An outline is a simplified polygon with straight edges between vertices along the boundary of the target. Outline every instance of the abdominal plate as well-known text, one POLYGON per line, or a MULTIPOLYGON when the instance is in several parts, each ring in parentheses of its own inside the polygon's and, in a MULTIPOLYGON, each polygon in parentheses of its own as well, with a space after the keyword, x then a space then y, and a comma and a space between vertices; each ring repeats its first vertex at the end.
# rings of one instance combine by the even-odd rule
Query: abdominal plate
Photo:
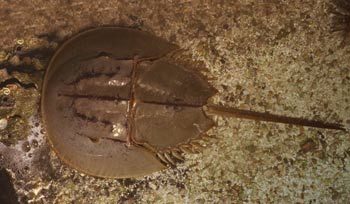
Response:
POLYGON ((165 58, 151 62, 147 61, 139 63, 136 72, 136 80, 135 97, 138 102, 136 107, 135 122, 135 141, 142 143, 146 143, 159 151, 171 150, 172 148, 176 148, 182 144, 186 144, 193 140, 199 139, 201 135, 213 126, 213 122, 203 113, 202 106, 206 104, 208 98, 214 94, 214 90, 204 79, 183 67, 174 64, 165 58))

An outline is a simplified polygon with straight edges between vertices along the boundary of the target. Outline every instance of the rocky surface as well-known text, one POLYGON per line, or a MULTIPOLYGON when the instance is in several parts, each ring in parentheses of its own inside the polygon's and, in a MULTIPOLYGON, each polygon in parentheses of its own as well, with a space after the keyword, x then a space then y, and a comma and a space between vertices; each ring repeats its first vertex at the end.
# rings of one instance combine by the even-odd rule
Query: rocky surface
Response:
POLYGON ((12 1, 0 0, 0 166, 5 168, 7 173, 1 170, 1 186, 11 181, 17 195, 8 199, 18 198, 21 203, 202 203, 346 203, 350 198, 350 135, 346 132, 326 130, 236 119, 214 118, 218 126, 209 132, 216 137, 201 154, 186 156, 186 161, 176 167, 139 179, 99 179, 78 173, 64 165, 49 148, 45 138, 45 131, 41 127, 39 106, 41 83, 46 65, 57 46, 70 36, 85 29, 105 25, 134 27, 157 35, 186 49, 193 59, 202 61, 209 71, 210 82, 220 91, 210 102, 223 105, 258 111, 266 111, 277 114, 342 123, 346 128, 350 129, 350 88, 349 3, 344 0, 329 1, 323 0, 293 1, 212 1, 208 3, 197 1, 112 1, 37 0, 12 1))

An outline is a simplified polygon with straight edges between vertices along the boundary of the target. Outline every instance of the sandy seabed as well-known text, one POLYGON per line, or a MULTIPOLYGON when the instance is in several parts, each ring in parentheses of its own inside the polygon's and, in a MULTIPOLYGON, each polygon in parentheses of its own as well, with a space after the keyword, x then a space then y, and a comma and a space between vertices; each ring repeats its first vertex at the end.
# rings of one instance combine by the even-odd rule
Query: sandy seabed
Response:
POLYGON ((0 175, 11 177, 14 189, 21 203, 187 203, 293 203, 297 204, 310 203, 347 203, 350 199, 350 136, 348 132, 335 131, 237 119, 214 118, 218 125, 208 133, 218 138, 208 144, 202 153, 195 155, 186 155, 186 161, 175 168, 162 171, 140 179, 99 179, 78 173, 64 165, 49 148, 35 115, 38 105, 42 72, 28 74, 12 68, 28 64, 36 70, 44 70, 53 50, 66 38, 84 29, 106 25, 134 27, 152 33, 184 48, 191 54, 194 60, 202 61, 208 69, 212 84, 219 92, 210 102, 249 110, 266 111, 277 114, 340 123, 350 129, 350 47, 344 31, 332 32, 332 28, 340 26, 334 21, 335 13, 349 14, 334 3, 326 0, 290 1, 211 1, 207 3, 203 1, 108 1, 41 0, 11 1, 0 0, 0 83, 10 78, 16 78, 28 86, 10 89, 16 105, 13 109, 0 112, 0 118, 9 121, 0 132, 0 147, 2 155, 14 155, 7 168, 9 173, 0 175), (15 58, 14 53, 35 53, 26 58, 15 58), (11 140, 8 135, 17 136, 11 140))

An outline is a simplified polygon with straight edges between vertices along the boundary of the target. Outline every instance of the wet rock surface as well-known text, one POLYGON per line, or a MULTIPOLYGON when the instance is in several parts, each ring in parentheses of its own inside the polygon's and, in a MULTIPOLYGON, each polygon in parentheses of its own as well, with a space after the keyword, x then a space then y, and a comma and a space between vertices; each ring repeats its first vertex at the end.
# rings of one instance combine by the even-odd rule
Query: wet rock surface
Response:
POLYGON ((186 161, 176 167, 138 179, 99 179, 78 173, 64 165, 50 149, 41 126, 39 103, 42 78, 49 59, 63 40, 83 29, 104 25, 111 25, 133 27, 147 31, 185 48, 193 59, 202 61, 209 71, 211 82, 220 92, 211 100, 216 103, 258 111, 266 111, 277 114, 342 123, 349 129, 350 123, 350 64, 347 20, 349 15, 347 1, 338 0, 333 2, 310 0, 305 2, 253 1, 215 1, 209 3, 170 1, 148 1, 142 4, 137 1, 53 1, 32 0, 28 1, 0 1, 0 117, 0 165, 10 173, 5 175, 7 186, 11 180, 20 203, 346 203, 350 198, 350 141, 349 133, 235 119, 215 118, 217 126, 209 133, 217 137, 201 154, 186 156, 186 161))

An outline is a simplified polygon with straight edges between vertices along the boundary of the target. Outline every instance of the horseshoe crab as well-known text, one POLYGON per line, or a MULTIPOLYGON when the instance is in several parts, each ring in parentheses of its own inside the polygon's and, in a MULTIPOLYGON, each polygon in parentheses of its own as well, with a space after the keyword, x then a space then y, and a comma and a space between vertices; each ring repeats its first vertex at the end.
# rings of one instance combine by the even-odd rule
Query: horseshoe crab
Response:
POLYGON ((183 159, 182 153, 198 152, 202 147, 198 141, 204 140, 210 137, 205 133, 214 126, 214 121, 207 115, 212 114, 308 126, 343 130, 341 125, 255 112, 208 104, 207 100, 217 92, 200 72, 183 65, 171 57, 177 46, 148 33, 133 29, 116 27, 104 27, 85 31, 71 38, 61 46, 52 58, 47 69, 43 86, 42 99, 42 115, 45 128, 51 145, 59 157, 68 165, 84 173, 99 177, 127 178, 143 176, 163 169, 183 159))

